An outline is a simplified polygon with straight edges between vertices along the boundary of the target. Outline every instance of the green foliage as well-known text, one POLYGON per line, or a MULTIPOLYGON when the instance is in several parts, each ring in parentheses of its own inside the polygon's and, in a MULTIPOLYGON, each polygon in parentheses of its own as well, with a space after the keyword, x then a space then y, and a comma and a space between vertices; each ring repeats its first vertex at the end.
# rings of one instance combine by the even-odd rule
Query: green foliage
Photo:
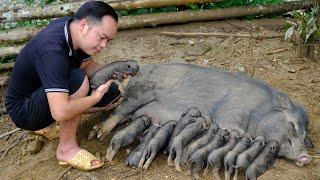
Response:
POLYGON ((4 31, 20 27, 40 27, 48 25, 52 20, 53 19, 49 18, 47 19, 41 19, 31 20, 16 22, 12 23, 0 24, 0 31, 4 31))
POLYGON ((29 5, 27 6, 35 5, 40 3, 41 7, 42 6, 53 3, 54 2, 58 0, 41 0, 37 2, 34 0, 24 0, 25 4, 29 5))
POLYGON ((24 0, 24 2, 28 5, 30 5, 35 4, 35 0, 24 0))
POLYGON ((16 58, 16 56, 10 56, 6 57, 0 57, 0 64, 5 63, 7 63, 14 62, 16 58))
POLYGON ((121 16, 136 15, 147 14, 154 13, 169 12, 173 12, 177 11, 177 8, 172 6, 171 7, 155 8, 143 8, 131 10, 117 10, 118 15, 121 16))
POLYGON ((285 34, 285 39, 287 40, 292 37, 294 36, 293 40, 295 40, 297 44, 311 44, 320 41, 320 31, 319 27, 320 21, 320 14, 319 7, 314 7, 316 8, 311 8, 311 11, 307 11, 303 10, 299 11, 293 11, 292 16, 298 20, 297 22, 289 21, 287 21, 287 26, 288 28, 285 34))
POLYGON ((262 4, 279 4, 284 2, 284 0, 226 0, 228 1, 224 1, 216 3, 209 3, 204 7, 205 9, 222 8, 226 8, 238 6, 246 6, 262 4))

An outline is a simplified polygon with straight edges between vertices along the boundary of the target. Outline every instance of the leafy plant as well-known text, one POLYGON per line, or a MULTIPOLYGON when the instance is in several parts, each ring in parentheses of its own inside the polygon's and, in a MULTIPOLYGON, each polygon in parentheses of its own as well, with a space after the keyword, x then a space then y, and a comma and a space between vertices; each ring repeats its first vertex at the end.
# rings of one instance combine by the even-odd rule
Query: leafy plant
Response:
POLYGON ((312 10, 308 12, 304 10, 298 11, 293 11, 292 15, 298 20, 297 22, 289 21, 286 22, 289 24, 289 28, 287 30, 285 34, 285 40, 288 40, 289 38, 293 38, 297 44, 309 44, 314 43, 320 40, 320 31, 319 27, 320 21, 319 12, 319 8, 318 6, 310 9, 312 10))

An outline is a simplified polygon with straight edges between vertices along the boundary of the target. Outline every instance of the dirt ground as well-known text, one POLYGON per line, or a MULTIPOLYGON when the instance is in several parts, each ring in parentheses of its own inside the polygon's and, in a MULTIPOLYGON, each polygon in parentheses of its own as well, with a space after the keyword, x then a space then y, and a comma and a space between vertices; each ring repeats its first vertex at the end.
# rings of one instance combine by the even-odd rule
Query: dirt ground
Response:
MULTIPOLYGON (((311 164, 305 167, 298 167, 294 163, 281 159, 277 160, 274 166, 259 179, 284 179, 291 180, 320 179, 320 148, 320 121, 319 117, 320 113, 320 63, 309 61, 298 56, 295 46, 288 42, 284 42, 283 38, 278 38, 258 40, 246 38, 226 37, 221 38, 215 37, 172 37, 159 34, 163 31, 190 32, 204 32, 255 33, 267 35, 284 34, 283 26, 286 19, 262 19, 250 21, 246 20, 235 20, 195 23, 155 28, 121 31, 104 52, 95 58, 99 63, 105 63, 116 60, 133 59, 139 60, 139 64, 162 63, 174 61, 186 61, 193 64, 218 67, 234 72, 246 73, 260 79, 264 80, 287 93, 295 101, 302 104, 308 110, 310 122, 308 135, 316 147, 310 150, 316 157, 318 153, 318 159, 314 158, 311 164)), ((55 156, 55 150, 58 143, 57 139, 49 141, 25 131, 20 131, 0 139, 0 179, 56 179, 67 169, 59 166, 55 156), (37 151, 37 147, 41 149, 38 153, 32 154, 37 151)), ((61 179, 175 179, 191 179, 185 168, 182 174, 166 165, 166 156, 158 155, 148 170, 144 171, 127 167, 124 163, 125 158, 131 147, 122 149, 116 156, 112 164, 108 162, 100 169, 90 172, 81 172, 71 168, 61 179)), ((87 141, 88 133, 92 126, 109 114, 106 112, 87 115, 83 118, 78 135, 80 146, 102 157, 106 154, 106 150, 111 136, 105 143, 97 140, 87 141)), ((2 115, 0 121, 0 134, 4 133, 16 128, 7 115, 2 115)), ((203 179, 212 179, 211 173, 203 179)), ((122 127, 117 127, 113 132, 122 127)))

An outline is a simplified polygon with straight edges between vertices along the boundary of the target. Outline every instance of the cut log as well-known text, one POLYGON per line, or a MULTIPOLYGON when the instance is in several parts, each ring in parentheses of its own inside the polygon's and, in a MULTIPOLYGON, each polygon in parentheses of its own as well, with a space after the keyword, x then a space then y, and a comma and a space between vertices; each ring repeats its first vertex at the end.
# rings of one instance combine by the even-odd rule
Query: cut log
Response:
MULTIPOLYGON (((14 22, 23 20, 36 19, 67 16, 73 14, 85 2, 77 2, 75 3, 67 3, 54 5, 50 5, 42 7, 34 8, 29 8, 10 10, 2 11, 0 17, 0 22, 14 22)), ((129 9, 148 8, 154 8, 172 6, 182 5, 186 5, 192 3, 198 3, 219 2, 224 0, 151 0, 136 0, 134 1, 104 1, 110 4, 109 5, 118 10, 123 9, 131 10, 129 9)))
POLYGON ((0 43, 9 42, 13 43, 17 43, 29 40, 37 33, 43 28, 35 27, 26 27, 24 28, 19 28, 15 29, 5 32, 1 32, 0 35, 0 43))
MULTIPOLYGON (((262 6, 242 7, 237 7, 231 8, 210 10, 190 11, 177 12, 165 13, 151 14, 135 16, 130 16, 120 17, 118 29, 121 30, 133 28, 140 28, 148 26, 153 26, 167 24, 173 24, 188 23, 196 21, 202 21, 219 20, 252 15, 263 15, 275 13, 282 13, 297 9, 309 8, 311 5, 310 3, 302 2, 289 2, 279 5, 266 5, 262 6)), ((13 42, 31 39, 40 29, 28 30, 23 29, 20 28, 6 33, 0 33, 0 43, 5 41, 9 42, 9 41, 13 42)))
POLYGON ((12 63, 1 63, 0 65, 0 69, 1 71, 6 70, 12 69, 14 65, 13 61, 12 63))
POLYGON ((204 10, 194 11, 187 11, 164 13, 152 14, 148 14, 137 16, 126 16, 122 17, 118 27, 119 29, 140 28, 149 26, 154 27, 158 25, 169 24, 177 24, 193 22, 198 21, 206 21, 227 19, 239 17, 250 16, 273 14, 284 13, 292 10, 308 8, 312 6, 310 2, 305 2, 297 1, 295 2, 286 2, 279 5, 264 5, 244 7, 237 7, 221 9, 204 10))
POLYGON ((6 47, 0 47, 0 57, 5 57, 17 55, 20 51, 24 45, 18 45, 20 46, 6 47))

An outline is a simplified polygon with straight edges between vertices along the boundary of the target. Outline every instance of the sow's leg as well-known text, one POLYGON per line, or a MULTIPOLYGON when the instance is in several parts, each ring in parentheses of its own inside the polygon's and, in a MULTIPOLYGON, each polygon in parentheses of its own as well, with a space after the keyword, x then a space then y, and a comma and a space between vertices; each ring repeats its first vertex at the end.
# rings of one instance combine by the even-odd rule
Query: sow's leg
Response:
POLYGON ((157 96, 156 92, 155 91, 155 82, 150 81, 146 81, 143 79, 131 79, 127 87, 122 104, 118 107, 106 121, 104 121, 95 127, 90 134, 96 134, 98 139, 103 140, 106 138, 106 137, 117 124, 121 120, 127 115, 133 112, 143 106, 155 100, 157 96))

